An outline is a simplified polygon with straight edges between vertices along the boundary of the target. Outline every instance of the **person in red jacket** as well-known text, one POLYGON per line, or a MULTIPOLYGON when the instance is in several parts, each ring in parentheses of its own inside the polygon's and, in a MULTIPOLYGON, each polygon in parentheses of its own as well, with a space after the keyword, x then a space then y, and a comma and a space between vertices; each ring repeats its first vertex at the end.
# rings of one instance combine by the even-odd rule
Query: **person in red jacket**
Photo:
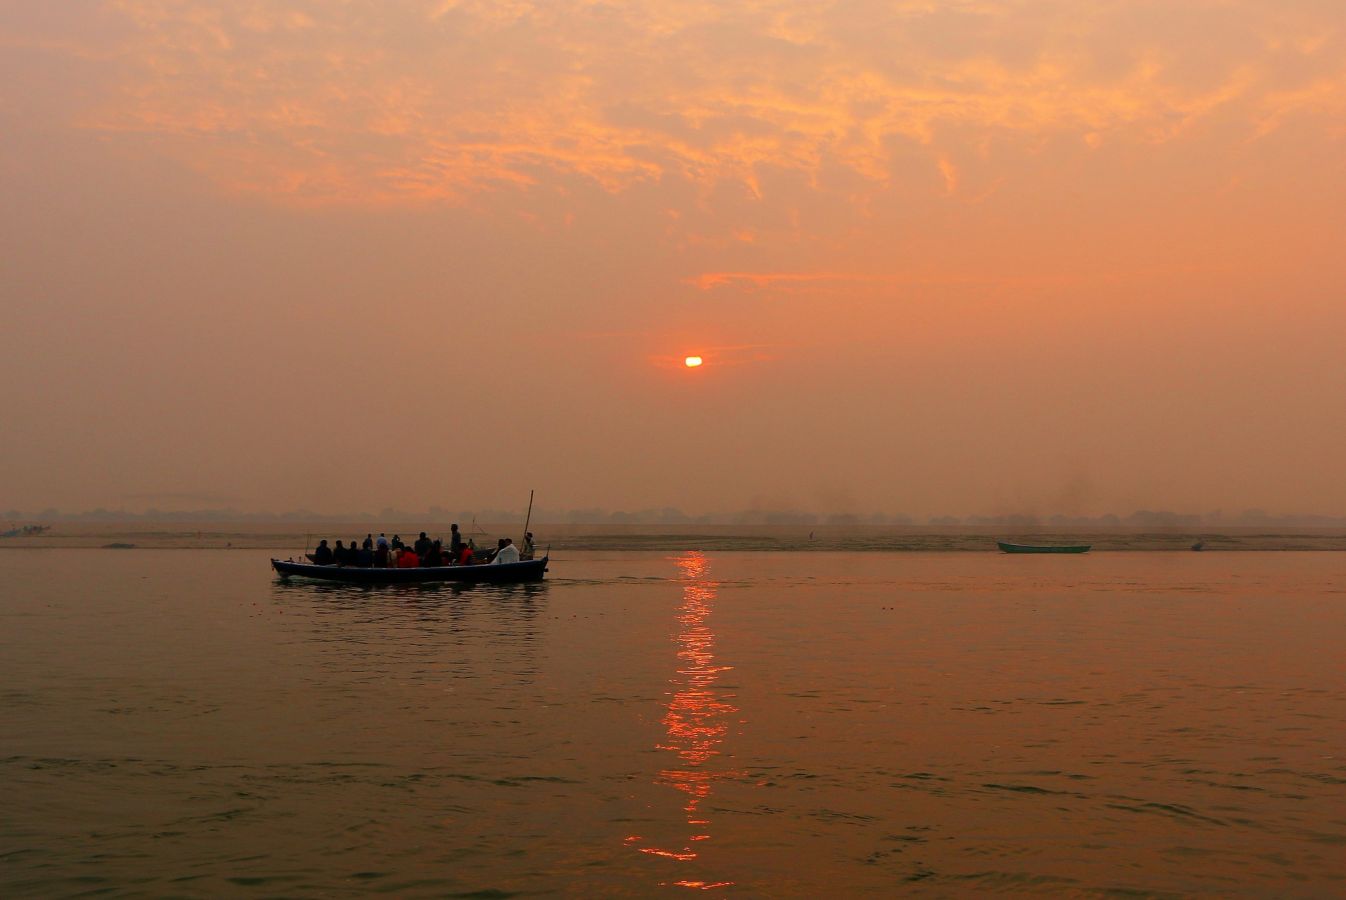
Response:
POLYGON ((396 564, 398 568, 414 568, 420 566, 420 560, 416 552, 412 549, 408 547, 404 547, 398 555, 396 564))

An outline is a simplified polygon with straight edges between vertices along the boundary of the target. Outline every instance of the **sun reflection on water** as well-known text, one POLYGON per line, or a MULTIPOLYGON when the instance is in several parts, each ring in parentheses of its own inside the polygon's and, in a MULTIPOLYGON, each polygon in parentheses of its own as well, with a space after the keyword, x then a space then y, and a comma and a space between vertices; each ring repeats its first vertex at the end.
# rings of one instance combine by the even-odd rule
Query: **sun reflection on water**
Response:
MULTIPOLYGON (((691 845, 710 840, 710 821, 702 810, 715 782, 740 773, 714 766, 730 726, 730 717, 739 711, 715 686, 721 673, 733 668, 716 663, 714 655, 715 634, 708 622, 717 596, 717 584, 708 579, 709 564, 703 553, 691 552, 677 560, 684 582, 683 601, 678 610, 676 638, 678 666, 672 679, 669 704, 662 720, 667 736, 655 748, 677 755, 677 763, 661 770, 654 783, 671 786, 682 794, 683 810, 689 831, 685 846, 679 848, 645 844, 641 835, 628 836, 626 843, 643 853, 684 863, 697 859, 700 853, 691 845)), ((685 878, 667 884, 697 890, 710 890, 734 884, 730 881, 710 881, 685 878)))

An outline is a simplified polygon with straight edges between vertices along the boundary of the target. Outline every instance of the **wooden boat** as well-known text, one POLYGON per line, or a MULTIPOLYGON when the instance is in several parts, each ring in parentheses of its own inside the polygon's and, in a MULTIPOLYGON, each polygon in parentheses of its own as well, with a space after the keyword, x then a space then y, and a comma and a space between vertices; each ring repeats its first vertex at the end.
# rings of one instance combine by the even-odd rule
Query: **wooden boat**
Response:
POLYGON ((1074 554, 1085 553, 1091 549, 1091 545, 1025 545, 1001 541, 996 541, 1001 552, 1019 554, 1074 554))
POLYGON ((516 583, 542 580, 550 557, 545 556, 539 559, 497 565, 489 564, 457 566, 403 568, 372 568, 345 566, 325 566, 271 558, 271 564, 281 578, 301 577, 325 581, 360 584, 391 584, 444 582, 467 583, 516 583))

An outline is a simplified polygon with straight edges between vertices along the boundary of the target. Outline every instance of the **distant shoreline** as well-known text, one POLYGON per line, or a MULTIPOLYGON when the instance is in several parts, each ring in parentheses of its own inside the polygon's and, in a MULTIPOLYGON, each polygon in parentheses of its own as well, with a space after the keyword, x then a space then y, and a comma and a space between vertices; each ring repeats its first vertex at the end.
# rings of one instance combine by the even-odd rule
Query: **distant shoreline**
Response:
MULTIPOLYGON (((1346 528, 1284 528, 1250 527, 1215 529, 1161 528, 1017 528, 1005 526, 906 526, 890 525, 818 526, 758 525, 532 525, 538 547, 554 551, 661 552, 707 551, 806 552, 830 551, 901 552, 996 552, 996 538, 1026 543, 1090 543, 1096 552, 1170 551, 1187 553, 1199 541, 1204 552, 1239 551, 1346 551, 1346 528)), ((242 525, 218 523, 58 523, 43 535, 0 539, 0 549, 202 549, 267 550, 288 556, 314 548, 319 540, 362 540, 366 534, 399 534, 409 542, 424 529, 431 537, 448 538, 448 526, 314 522, 242 525)), ((479 546, 492 546, 498 536, 520 537, 521 523, 486 525, 462 532, 479 546)))

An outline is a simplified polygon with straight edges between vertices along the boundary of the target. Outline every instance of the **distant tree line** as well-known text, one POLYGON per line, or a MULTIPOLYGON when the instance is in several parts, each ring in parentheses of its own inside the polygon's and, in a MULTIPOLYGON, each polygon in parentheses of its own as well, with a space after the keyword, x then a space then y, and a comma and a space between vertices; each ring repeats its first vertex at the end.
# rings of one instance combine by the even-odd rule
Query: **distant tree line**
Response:
MULTIPOLYGON (((1076 516, 1017 513, 982 515, 914 517, 906 514, 870 513, 840 513, 822 514, 805 511, 760 509, 693 515, 672 507, 612 511, 598 508, 552 510, 534 508, 531 521, 538 524, 610 525, 752 525, 812 527, 905 526, 959 527, 970 526, 1093 528, 1190 528, 1282 526, 1287 527, 1346 527, 1346 516, 1275 514, 1256 508, 1233 513, 1221 511, 1197 514, 1160 510, 1139 510, 1127 515, 1076 516)), ((36 512, 10 510, 0 513, 0 520, 10 522, 149 522, 352 523, 356 522, 498 524, 523 521, 524 509, 451 510, 432 505, 428 510, 416 511, 388 508, 375 512, 320 513, 305 509, 274 513, 240 511, 232 508, 133 511, 101 508, 80 512, 66 512, 52 508, 36 512)))

